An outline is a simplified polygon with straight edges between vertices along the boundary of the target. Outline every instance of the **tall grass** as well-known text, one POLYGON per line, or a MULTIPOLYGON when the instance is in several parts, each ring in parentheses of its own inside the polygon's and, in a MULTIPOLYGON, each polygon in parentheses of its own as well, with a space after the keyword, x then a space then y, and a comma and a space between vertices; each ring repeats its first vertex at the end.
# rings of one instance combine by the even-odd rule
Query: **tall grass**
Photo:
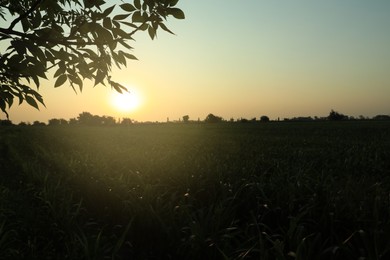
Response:
POLYGON ((390 124, 381 122, 312 123, 137 125, 129 127, 17 127, 0 129, 1 172, 4 177, 1 181, 0 250, 12 258, 117 259, 320 259, 385 259, 389 257, 389 214, 390 124))

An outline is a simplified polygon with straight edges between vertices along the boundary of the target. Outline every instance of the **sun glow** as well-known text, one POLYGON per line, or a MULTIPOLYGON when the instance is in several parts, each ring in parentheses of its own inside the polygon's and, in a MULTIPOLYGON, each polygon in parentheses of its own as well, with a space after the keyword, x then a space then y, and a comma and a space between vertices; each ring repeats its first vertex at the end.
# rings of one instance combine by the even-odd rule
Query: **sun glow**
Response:
POLYGON ((127 112, 136 110, 141 104, 141 97, 135 90, 131 89, 127 92, 123 92, 122 94, 117 92, 113 92, 111 96, 111 104, 118 110, 122 112, 127 112))

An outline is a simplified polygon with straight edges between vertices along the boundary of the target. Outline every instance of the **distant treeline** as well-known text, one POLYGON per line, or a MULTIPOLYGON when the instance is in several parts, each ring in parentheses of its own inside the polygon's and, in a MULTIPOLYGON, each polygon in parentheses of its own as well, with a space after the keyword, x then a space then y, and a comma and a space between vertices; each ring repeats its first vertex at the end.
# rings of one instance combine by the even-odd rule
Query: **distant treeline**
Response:
MULTIPOLYGON (((228 120, 210 113, 204 120, 196 119, 198 120, 190 120, 190 116, 186 115, 177 120, 171 121, 167 117, 167 123, 192 123, 199 122, 209 123, 232 122, 248 123, 255 122, 260 122, 264 123, 272 121, 337 121, 360 120, 390 120, 390 115, 377 115, 371 118, 362 116, 356 117, 344 115, 344 114, 331 110, 328 116, 324 117, 311 116, 307 117, 298 117, 270 120, 268 116, 264 115, 257 118, 256 117, 249 119, 244 118, 236 119, 232 118, 228 120)), ((119 125, 126 126, 134 124, 151 123, 160 123, 158 122, 139 122, 129 118, 122 118, 118 120, 111 116, 102 116, 94 115, 88 112, 82 112, 76 118, 72 118, 68 120, 60 118, 49 119, 47 124, 39 121, 34 121, 33 123, 27 122, 21 122, 17 125, 25 126, 29 125, 36 126, 44 126, 75 125, 98 126, 110 126, 119 125)), ((0 120, 0 126, 14 125, 11 120, 0 120)))

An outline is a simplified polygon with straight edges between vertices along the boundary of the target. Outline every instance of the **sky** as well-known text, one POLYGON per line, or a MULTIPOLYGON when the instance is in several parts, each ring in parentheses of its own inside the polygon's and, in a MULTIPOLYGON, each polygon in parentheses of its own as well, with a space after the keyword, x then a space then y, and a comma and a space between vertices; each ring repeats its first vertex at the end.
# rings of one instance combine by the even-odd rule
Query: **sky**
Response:
POLYGON ((44 81, 39 91, 44 97, 46 107, 41 107, 39 111, 24 104, 13 106, 9 111, 10 118, 14 123, 40 121, 46 122, 52 118, 70 119, 85 111, 97 115, 106 115, 118 118, 127 117, 139 121, 175 121, 188 114, 191 120, 202 120, 210 113, 227 119, 252 118, 267 115, 272 119, 305 116, 327 116, 332 109, 349 116, 374 116, 380 114, 390 115, 390 0, 294 0, 234 0, 180 0, 178 5, 186 14, 186 20, 169 19, 166 24, 176 35, 172 35, 161 31, 153 42, 146 33, 135 35, 133 54, 140 60, 128 62, 126 69, 113 69, 112 78, 128 87, 133 96, 132 101, 137 103, 128 111, 121 111, 112 99, 113 92, 109 87, 99 86, 93 88, 91 82, 87 82, 83 92, 77 94, 67 85, 53 89, 54 81, 44 81))

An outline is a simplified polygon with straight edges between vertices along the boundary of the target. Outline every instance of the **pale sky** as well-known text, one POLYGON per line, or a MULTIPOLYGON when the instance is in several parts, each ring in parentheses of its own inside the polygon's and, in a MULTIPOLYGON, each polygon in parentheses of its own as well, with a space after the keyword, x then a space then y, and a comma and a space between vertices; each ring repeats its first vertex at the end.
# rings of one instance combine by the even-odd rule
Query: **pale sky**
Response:
POLYGON ((390 114, 390 1, 386 0, 317 0, 248 0, 244 1, 222 0, 180 0, 178 5, 186 14, 186 20, 168 20, 167 25, 176 35, 160 32, 153 42, 146 33, 135 35, 134 53, 140 61, 130 61, 127 68, 113 71, 113 78, 141 97, 141 104, 131 111, 121 112, 112 104, 110 88, 102 86, 92 87, 92 83, 87 84, 83 92, 76 95, 68 85, 53 89, 54 82, 43 82, 40 91, 47 105, 38 111, 26 105, 14 105, 9 112, 10 118, 14 123, 40 121, 46 122, 51 118, 72 118, 85 111, 98 115, 107 115, 117 117, 127 117, 140 121, 156 121, 177 120, 187 114, 192 120, 203 119, 210 113, 226 118, 251 118, 266 115, 272 119, 301 116, 327 116, 332 109, 350 116, 374 116, 378 114, 390 114))

